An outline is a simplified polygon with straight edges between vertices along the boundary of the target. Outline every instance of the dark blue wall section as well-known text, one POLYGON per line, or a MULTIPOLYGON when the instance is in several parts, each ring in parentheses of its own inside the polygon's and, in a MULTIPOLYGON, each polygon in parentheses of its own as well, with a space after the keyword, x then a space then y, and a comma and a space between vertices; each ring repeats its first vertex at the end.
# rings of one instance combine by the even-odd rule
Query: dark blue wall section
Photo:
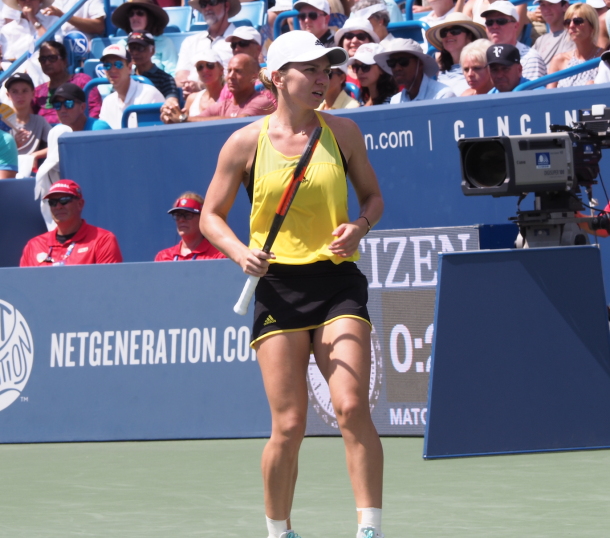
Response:
POLYGON ((610 447, 610 339, 599 251, 595 246, 542 249, 442 254, 440 259, 427 422, 424 456, 428 458, 539 451, 610 447), (571 277, 585 273, 587 278, 571 277))
POLYGON ((46 232, 46 226, 40 212, 40 202, 34 200, 34 179, 5 179, 0 181, 0 267, 18 266, 21 255, 26 242, 31 238, 42 233, 46 232))

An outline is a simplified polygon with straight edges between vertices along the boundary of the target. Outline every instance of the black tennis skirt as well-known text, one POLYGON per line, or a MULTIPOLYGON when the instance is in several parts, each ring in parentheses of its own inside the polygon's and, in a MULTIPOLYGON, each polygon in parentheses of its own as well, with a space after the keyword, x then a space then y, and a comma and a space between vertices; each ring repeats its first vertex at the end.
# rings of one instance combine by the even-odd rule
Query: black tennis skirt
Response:
POLYGON ((293 265, 271 264, 267 274, 261 278, 256 288, 255 297, 254 319, 251 346, 265 337, 274 334, 315 329, 340 317, 350 317, 365 320, 370 326, 370 320, 366 304, 368 300, 368 281, 353 261, 336 264, 328 260, 305 265, 293 265))

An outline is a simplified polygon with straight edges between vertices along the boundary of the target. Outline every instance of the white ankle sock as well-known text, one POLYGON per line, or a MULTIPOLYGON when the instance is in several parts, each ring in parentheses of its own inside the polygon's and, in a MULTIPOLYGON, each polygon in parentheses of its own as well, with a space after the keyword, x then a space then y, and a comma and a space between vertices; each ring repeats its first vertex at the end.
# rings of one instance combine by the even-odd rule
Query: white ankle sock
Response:
POLYGON ((273 520, 267 517, 266 518, 268 531, 269 533, 269 538, 280 538, 281 534, 286 532, 288 529, 287 524, 287 520, 273 520))
POLYGON ((374 527, 376 535, 381 535, 381 529, 382 509, 374 508, 357 508, 357 512, 360 512, 362 515, 360 524, 358 526, 358 532, 363 528, 374 527))

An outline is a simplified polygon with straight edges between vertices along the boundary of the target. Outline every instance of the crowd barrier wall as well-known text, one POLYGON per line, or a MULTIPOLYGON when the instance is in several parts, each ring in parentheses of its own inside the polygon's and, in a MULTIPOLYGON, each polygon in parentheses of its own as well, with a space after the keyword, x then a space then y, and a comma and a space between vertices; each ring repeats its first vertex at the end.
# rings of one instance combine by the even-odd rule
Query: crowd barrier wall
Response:
POLYGON ((444 253, 440 256, 428 412, 424 457, 433 458, 610 447, 610 338, 599 250, 593 246, 444 253), (587 276, 575 285, 564 275, 581 273, 586 266, 587 276), (464 284, 476 281, 476 286, 464 284))
MULTIPOLYGON (((242 317, 231 310, 246 279, 239 267, 227 259, 204 262, 151 263, 0 269, 0 442, 31 442, 248 437, 264 437, 270 434, 270 416, 255 352, 248 347, 253 311, 242 317), (58 302, 57 292, 68 287, 70 291, 58 302)), ((426 423, 439 253, 477 250, 480 246, 480 227, 470 227, 372 231, 362 240, 358 265, 369 281, 369 312, 373 328, 369 401, 375 426, 383 435, 422 435, 426 423)), ((328 387, 312 357, 306 375, 309 404, 307 435, 339 435, 328 387)))

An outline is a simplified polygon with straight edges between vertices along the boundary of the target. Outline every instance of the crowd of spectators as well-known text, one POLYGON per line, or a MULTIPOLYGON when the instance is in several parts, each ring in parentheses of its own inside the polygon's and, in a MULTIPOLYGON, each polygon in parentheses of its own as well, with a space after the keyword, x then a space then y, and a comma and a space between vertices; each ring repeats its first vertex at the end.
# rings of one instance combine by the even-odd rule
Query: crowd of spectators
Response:
MULTIPOLYGON (((41 170, 37 191, 42 200, 59 176, 57 137, 65 132, 122 128, 123 111, 132 104, 159 104, 161 122, 171 124, 272 114, 277 104, 274 95, 259 82, 258 74, 265 61, 272 26, 279 13, 295 9, 301 29, 314 35, 326 47, 343 47, 350 61, 329 71, 328 89, 320 111, 509 92, 524 83, 601 56, 600 67, 546 85, 550 88, 610 82, 610 57, 606 0, 588 0, 570 5, 566 0, 534 0, 534 9, 504 0, 427 0, 426 6, 414 6, 430 28, 418 40, 398 38, 388 31, 389 24, 403 19, 396 0, 277 0, 268 12, 268 26, 260 31, 250 26, 236 26, 228 20, 241 10, 240 0, 181 0, 200 14, 208 28, 185 38, 178 50, 164 31, 170 21, 162 0, 127 0, 112 12, 111 21, 126 37, 106 47, 99 61, 108 81, 107 90, 84 89, 92 77, 73 71, 63 39, 75 30, 90 39, 105 32, 104 0, 89 0, 33 54, 34 44, 77 0, 4 0, 0 21, 0 41, 3 69, 29 50, 31 56, 0 88, 0 103, 12 107, 14 114, 2 114, 0 145, 0 178, 15 177, 24 157, 34 171, 41 170)), ((295 31, 292 18, 284 21, 283 31, 295 31)), ((137 115, 132 112, 126 126, 137 127, 137 115)), ((197 200, 196 195, 187 192, 180 200, 197 200)), ((52 225, 52 212, 46 207, 47 224, 52 225)))

